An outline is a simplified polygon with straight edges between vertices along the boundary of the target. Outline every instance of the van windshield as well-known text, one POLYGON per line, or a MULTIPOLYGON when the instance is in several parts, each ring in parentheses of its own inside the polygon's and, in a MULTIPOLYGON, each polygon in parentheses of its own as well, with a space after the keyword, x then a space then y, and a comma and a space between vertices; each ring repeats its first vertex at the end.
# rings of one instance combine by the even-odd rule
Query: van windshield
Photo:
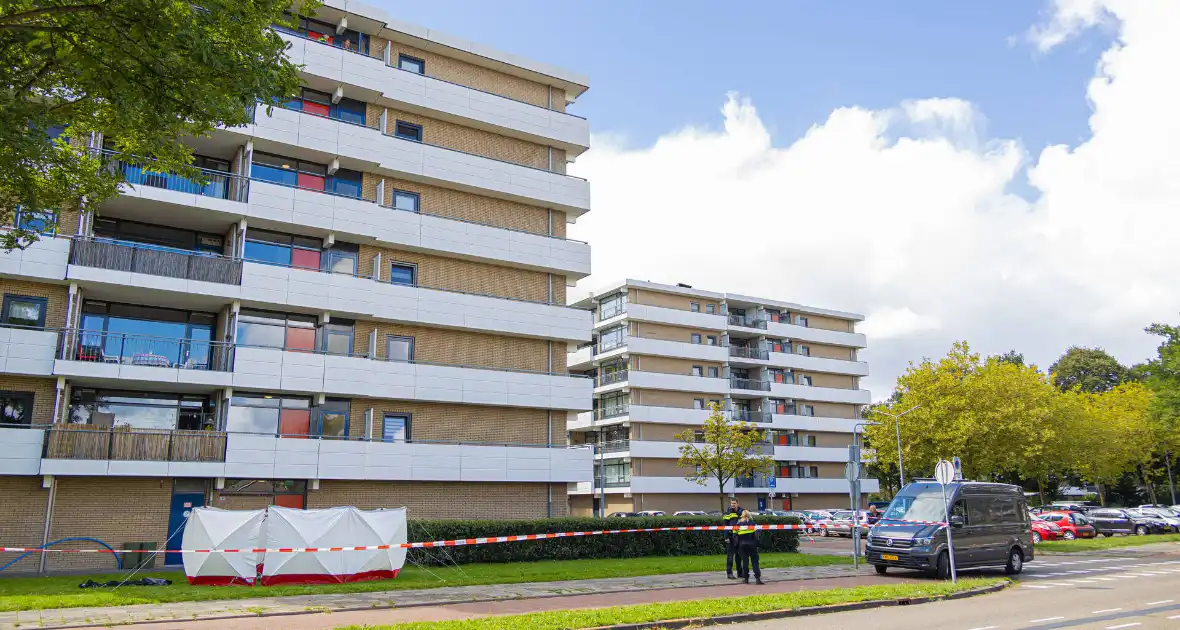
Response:
POLYGON ((945 509, 945 503, 941 489, 937 487, 926 486, 908 489, 894 498, 886 512, 883 518, 888 519, 919 521, 942 521, 946 518, 945 509))

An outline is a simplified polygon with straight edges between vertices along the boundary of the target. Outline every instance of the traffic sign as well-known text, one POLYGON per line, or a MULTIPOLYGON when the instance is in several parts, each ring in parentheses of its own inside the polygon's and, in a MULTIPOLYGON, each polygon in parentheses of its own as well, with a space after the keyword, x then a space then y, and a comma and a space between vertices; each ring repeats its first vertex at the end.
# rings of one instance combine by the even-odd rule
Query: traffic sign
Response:
POLYGON ((935 478, 938 483, 944 486, 954 480, 955 474, 955 467, 951 462, 944 460, 940 460, 936 466, 935 471, 935 478))
POLYGON ((848 462, 846 465, 845 475, 848 482, 853 483, 859 478, 860 468, 859 464, 855 462, 848 462))
MULTIPOLYGON (((769 488, 774 489, 776 488, 776 477, 771 476, 770 478, 769 476, 769 488)), ((773 497, 773 493, 771 493, 772 495, 773 497)))
POLYGON ((772 499, 776 497, 776 494, 772 489, 767 496, 772 499))

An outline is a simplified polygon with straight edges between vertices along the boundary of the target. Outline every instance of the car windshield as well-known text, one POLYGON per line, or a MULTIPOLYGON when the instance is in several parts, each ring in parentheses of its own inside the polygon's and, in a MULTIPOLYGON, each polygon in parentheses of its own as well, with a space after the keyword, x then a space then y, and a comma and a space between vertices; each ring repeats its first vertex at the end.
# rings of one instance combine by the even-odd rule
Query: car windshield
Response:
POLYGON ((1074 524, 1081 525, 1086 525, 1090 522, 1088 518, 1081 514, 1075 513, 1071 513, 1070 518, 1074 524))
POLYGON ((887 519, 921 521, 941 521, 946 518, 946 505, 942 491, 939 487, 932 484, 914 484, 901 493, 892 502, 882 518, 887 519))

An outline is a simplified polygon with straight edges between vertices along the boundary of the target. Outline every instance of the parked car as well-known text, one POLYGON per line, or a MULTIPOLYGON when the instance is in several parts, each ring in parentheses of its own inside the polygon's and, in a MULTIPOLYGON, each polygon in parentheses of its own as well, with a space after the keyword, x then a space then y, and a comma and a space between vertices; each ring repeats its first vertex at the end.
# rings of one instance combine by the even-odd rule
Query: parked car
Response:
POLYGON ((1019 574, 1025 563, 1034 559, 1031 524, 1027 514, 1028 509, 1022 489, 1016 485, 963 481, 953 482, 944 487, 932 481, 916 481, 905 486, 894 499, 879 522, 869 533, 866 551, 867 560, 882 575, 891 567, 908 568, 932 572, 944 580, 950 576, 950 554, 948 531, 953 532, 955 563, 959 569, 1002 565, 1008 574, 1019 574), (949 527, 922 523, 943 521, 949 511, 949 527))
POLYGON ((708 517, 709 516, 715 516, 719 517, 723 515, 722 511, 718 510, 714 510, 707 512, 708 517))
POLYGON ((1050 541, 1055 540, 1062 535, 1062 529, 1055 523, 1044 519, 1037 515, 1030 514, 1032 534, 1031 539, 1034 544, 1038 544, 1043 541, 1050 541))
POLYGON ((1096 508, 1097 506, 1085 502, 1063 501, 1058 501, 1051 504, 1052 511, 1062 511, 1086 513, 1091 510, 1096 508))
MULTIPOLYGON (((1118 534, 1130 535, 1135 534, 1137 525, 1136 518, 1123 509, 1117 508, 1100 508, 1091 511, 1087 516, 1099 534, 1108 537, 1118 534)), ((1146 524, 1141 526, 1148 527, 1146 524)))
POLYGON ((707 514, 703 511, 685 510, 674 512, 673 516, 707 516, 707 514))
POLYGON ((662 517, 667 515, 664 511, 652 511, 642 511, 635 513, 635 517, 662 517))
MULTIPOLYGON (((851 510, 841 510, 832 514, 832 533, 843 536, 851 536, 853 527, 853 518, 854 512, 851 510)), ((868 535, 868 523, 867 512, 860 510, 857 517, 858 523, 860 526, 860 536, 864 537, 868 535)))
POLYGON ((1058 525, 1062 531, 1062 538, 1069 540, 1080 538, 1095 538, 1098 532, 1087 516, 1080 513, 1060 511, 1062 512, 1047 512, 1039 515, 1043 518, 1058 525))
POLYGON ((628 518, 635 517, 637 514, 630 512, 613 512, 608 515, 608 518, 628 518))
POLYGON ((1136 526, 1135 533, 1139 535, 1156 534, 1169 533, 1173 531, 1171 526, 1167 521, 1162 518, 1150 515, 1138 509, 1127 509, 1125 510, 1136 522, 1136 526))
POLYGON ((804 512, 808 518, 804 522, 809 526, 805 531, 810 534, 817 534, 822 537, 835 534, 836 533, 828 531, 832 524, 832 515, 829 511, 815 510, 809 510, 804 512))
POLYGON ((1160 507, 1141 507, 1136 511, 1149 517, 1154 517, 1165 522, 1170 527, 1173 532, 1180 532, 1180 515, 1168 508, 1160 507))

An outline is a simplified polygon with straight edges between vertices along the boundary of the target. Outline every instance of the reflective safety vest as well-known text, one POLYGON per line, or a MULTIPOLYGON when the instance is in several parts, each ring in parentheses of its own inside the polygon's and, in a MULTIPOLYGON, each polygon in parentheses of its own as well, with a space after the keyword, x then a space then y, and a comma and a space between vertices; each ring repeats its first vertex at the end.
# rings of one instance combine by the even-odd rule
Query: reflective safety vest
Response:
POLYGON ((755 534, 755 530, 752 524, 746 525, 736 530, 737 535, 755 534))

